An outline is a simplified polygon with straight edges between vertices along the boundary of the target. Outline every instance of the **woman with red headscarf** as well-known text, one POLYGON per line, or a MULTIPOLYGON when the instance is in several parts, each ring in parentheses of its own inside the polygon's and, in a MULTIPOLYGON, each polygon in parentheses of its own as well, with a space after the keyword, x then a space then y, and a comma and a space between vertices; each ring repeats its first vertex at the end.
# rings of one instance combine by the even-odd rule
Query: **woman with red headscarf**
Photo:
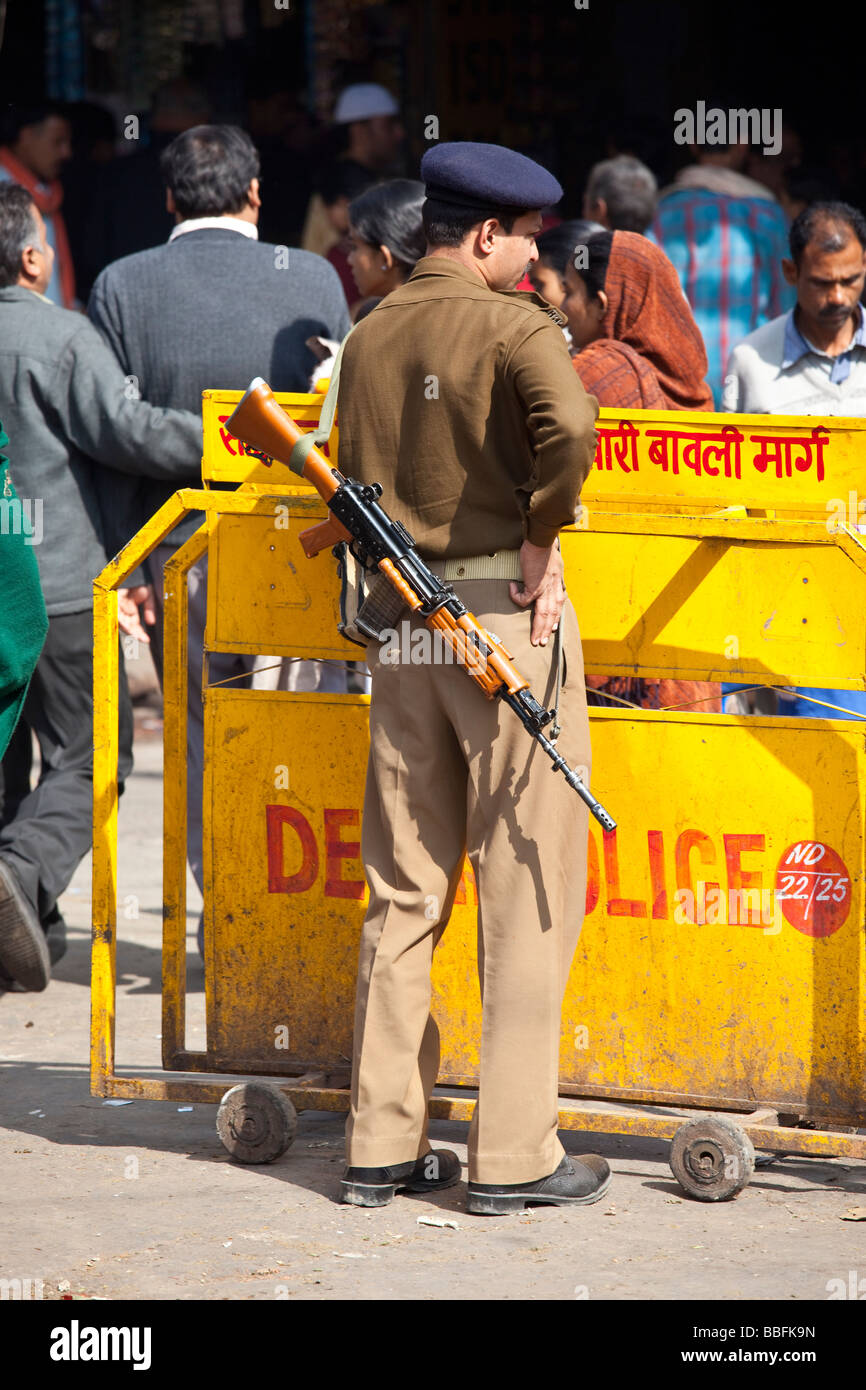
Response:
MULTIPOLYGON (((567 318, 576 355, 572 361, 586 390, 597 398, 600 406, 633 410, 712 410, 712 392, 705 379, 708 365, 704 344, 672 263, 660 249, 639 234, 620 231, 593 234, 571 257, 565 273, 566 295, 561 307, 567 318)), ((721 712, 721 688, 717 683, 587 676, 588 703, 621 706, 629 704, 649 708, 671 707, 706 712, 721 712)))
POLYGON ((660 249, 637 233, 618 231, 597 233, 576 249, 565 274, 566 296, 561 307, 567 317, 575 351, 574 365, 587 391, 596 396, 601 406, 634 409, 663 409, 712 410, 712 392, 705 379, 708 365, 704 344, 672 263, 660 249))

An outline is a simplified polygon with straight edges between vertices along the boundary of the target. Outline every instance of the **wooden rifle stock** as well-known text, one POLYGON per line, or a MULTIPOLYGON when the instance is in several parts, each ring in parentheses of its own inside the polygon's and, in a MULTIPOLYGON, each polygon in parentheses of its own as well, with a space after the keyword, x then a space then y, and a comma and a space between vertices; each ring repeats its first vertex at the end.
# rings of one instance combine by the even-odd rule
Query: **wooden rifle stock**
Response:
MULTIPOLYGON (((275 459, 291 467, 292 449, 304 433, 279 405, 268 385, 260 378, 255 378, 225 425, 230 434, 266 455, 263 461, 268 466, 275 459)), ((302 469, 293 469, 311 483, 326 502, 337 490, 339 483, 331 466, 318 448, 312 447, 304 460, 302 469)), ((352 539, 348 530, 332 515, 327 520, 299 534, 307 558, 312 558, 323 549, 352 539)))
MULTIPOLYGON (((304 433, 278 404, 269 386, 260 378, 255 378, 227 422, 226 429, 236 438, 269 456, 263 460, 268 466, 275 459, 292 468, 290 460, 294 446, 304 433)), ((339 482, 327 458, 314 446, 305 459, 302 467, 292 469, 310 482, 326 502, 339 487, 339 482)), ((347 532, 338 539, 349 539, 347 532)))
POLYGON ((322 549, 331 548, 340 542, 352 540, 351 533, 335 518, 331 518, 301 532, 299 538, 307 558, 314 558, 322 549))

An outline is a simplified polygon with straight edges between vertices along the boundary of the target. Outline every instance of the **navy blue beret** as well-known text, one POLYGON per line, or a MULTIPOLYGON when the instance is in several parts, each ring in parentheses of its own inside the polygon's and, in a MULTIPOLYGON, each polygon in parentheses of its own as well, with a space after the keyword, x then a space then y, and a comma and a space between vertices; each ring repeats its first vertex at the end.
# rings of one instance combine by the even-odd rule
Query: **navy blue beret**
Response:
POLYGON ((470 142, 445 142, 427 151, 421 161, 421 176, 425 183, 427 197, 448 203, 479 209, 507 207, 535 210, 556 204, 564 193, 561 185, 548 171, 531 159, 508 148, 493 144, 470 142))

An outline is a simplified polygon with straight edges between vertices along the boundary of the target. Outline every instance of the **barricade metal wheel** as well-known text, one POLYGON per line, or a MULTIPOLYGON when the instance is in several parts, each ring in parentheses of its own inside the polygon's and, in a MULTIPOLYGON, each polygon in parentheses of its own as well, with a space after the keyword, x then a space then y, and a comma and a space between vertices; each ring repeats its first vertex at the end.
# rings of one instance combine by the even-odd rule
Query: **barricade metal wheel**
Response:
POLYGON ((689 1122, 679 1128, 673 1138, 670 1154, 670 1167, 679 1184, 689 1195, 707 1203, 734 1198, 750 1180, 755 1167, 755 1153, 751 1140, 739 1124, 725 1117, 702 1117, 689 1122))
POLYGON ((267 1163, 276 1160, 292 1145, 297 1127, 297 1113, 293 1104, 277 1087, 259 1082, 237 1084, 225 1094, 218 1109, 216 1127, 220 1138, 226 1150, 235 1161, 246 1164, 267 1163))

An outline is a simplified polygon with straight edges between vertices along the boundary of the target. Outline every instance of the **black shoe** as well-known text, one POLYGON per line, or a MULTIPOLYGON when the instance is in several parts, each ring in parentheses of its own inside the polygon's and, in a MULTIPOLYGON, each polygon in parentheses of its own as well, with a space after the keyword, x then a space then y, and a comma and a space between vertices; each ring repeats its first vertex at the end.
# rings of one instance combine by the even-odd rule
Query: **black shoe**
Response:
POLYGON ((563 1206, 592 1204, 600 1200, 610 1186, 611 1172, 606 1160, 597 1155, 588 1155, 572 1158, 566 1155, 554 1173, 537 1181, 508 1185, 470 1182, 468 1186, 467 1212, 478 1214, 502 1215, 521 1210, 529 1203, 563 1206))
POLYGON ((378 1168, 348 1167, 341 1183, 341 1202, 368 1207, 379 1207, 389 1204, 398 1189, 419 1193, 449 1188, 460 1180, 461 1166, 456 1154, 447 1150, 433 1150, 417 1160, 378 1168))
POLYGON ((48 945, 37 914, 24 893, 14 871, 7 862, 0 860, 0 971, 28 991, 37 992, 44 990, 49 982, 51 971, 48 945))

